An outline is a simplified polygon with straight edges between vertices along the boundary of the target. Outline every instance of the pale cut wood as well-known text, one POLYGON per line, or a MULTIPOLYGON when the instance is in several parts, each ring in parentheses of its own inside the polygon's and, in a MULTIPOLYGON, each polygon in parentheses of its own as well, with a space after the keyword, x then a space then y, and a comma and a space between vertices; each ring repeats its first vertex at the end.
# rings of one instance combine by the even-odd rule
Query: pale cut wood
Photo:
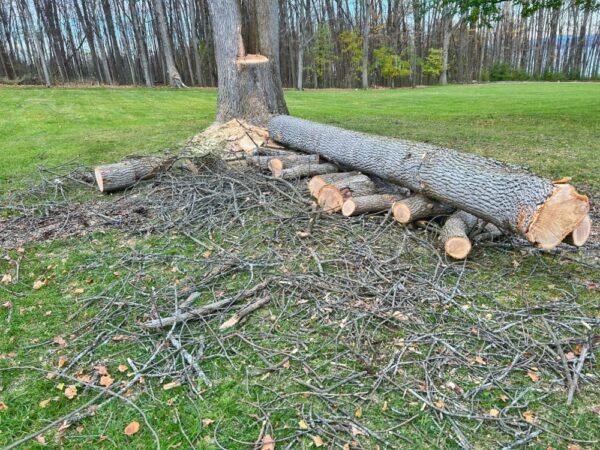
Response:
POLYGON ((320 191, 322 187, 335 181, 341 179, 361 174, 357 171, 352 172, 343 172, 331 173, 320 175, 315 176, 309 181, 308 186, 310 194, 314 197, 317 198, 320 191))
POLYGON ((454 208, 446 204, 435 201, 419 194, 418 194, 394 203, 392 206, 393 215, 395 220, 403 224, 407 224, 414 221, 425 218, 441 215, 446 215, 453 212, 454 208))
POLYGON ((389 210, 393 203, 399 200, 398 196, 390 194, 375 194, 373 195, 349 198, 343 203, 342 210, 342 214, 347 217, 373 212, 379 212, 389 210))
POLYGON ((297 165, 304 164, 315 164, 315 165, 319 163, 319 155, 299 155, 278 156, 271 158, 267 164, 269 169, 274 176, 276 176, 283 170, 297 165))
POLYGON ((583 246, 588 239, 590 235, 591 231, 591 226, 592 224, 591 219, 588 214, 576 229, 565 238, 564 242, 570 245, 579 247, 583 246))
POLYGON ((464 211, 455 211, 447 220, 441 230, 440 238, 448 255, 455 259, 464 259, 470 253, 472 246, 469 235, 475 228, 479 220, 478 218, 464 211))
POLYGON ((589 198, 577 193, 574 187, 567 184, 556 184, 549 180, 530 173, 522 168, 507 165, 494 160, 426 144, 362 134, 287 116, 275 116, 269 120, 269 130, 271 138, 290 147, 309 153, 316 153, 339 165, 379 176, 436 200, 468 212, 503 229, 519 233, 536 246, 546 249, 555 247, 582 222, 589 212, 589 198))
POLYGON ((332 213, 340 211, 345 200, 353 196, 364 196, 373 194, 375 191, 374 183, 365 175, 361 175, 363 174, 337 180, 322 187, 318 195, 317 200, 318 205, 327 213, 332 213))
POLYGON ((154 157, 141 157, 128 159, 118 163, 99 166, 94 169, 94 174, 98 187, 101 192, 108 193, 125 189, 133 185, 138 181, 152 178, 159 173, 169 168, 175 157, 166 158, 154 157))
POLYGON ((323 164, 305 164, 297 165, 288 169, 281 170, 278 174, 274 174, 274 176, 280 178, 288 180, 293 179, 301 178, 310 176, 322 174, 327 174, 338 169, 334 164, 328 163, 323 164))

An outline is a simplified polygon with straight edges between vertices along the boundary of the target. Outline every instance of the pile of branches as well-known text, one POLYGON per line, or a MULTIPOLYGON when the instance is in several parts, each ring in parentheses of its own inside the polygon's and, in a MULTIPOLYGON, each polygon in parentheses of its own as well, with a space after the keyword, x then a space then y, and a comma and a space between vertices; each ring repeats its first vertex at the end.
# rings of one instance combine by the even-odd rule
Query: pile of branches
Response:
MULTIPOLYGON (((262 393, 251 400, 259 424, 249 429, 236 416, 225 419, 239 424, 239 436, 223 441, 216 425, 212 438, 218 448, 246 445, 260 449, 269 435, 280 448, 295 448, 311 440, 332 448, 471 447, 484 428, 497 447, 513 448, 538 439, 593 446, 572 423, 567 413, 553 407, 558 396, 566 393, 569 403, 580 389, 597 390, 599 378, 594 350, 598 343, 594 301, 577 299, 577 288, 558 290, 553 300, 540 303, 519 288, 527 277, 518 272, 519 265, 532 258, 540 263, 532 282, 575 256, 562 250, 549 265, 537 251, 507 237, 502 243, 484 243, 500 255, 509 248, 514 260, 501 268, 447 260, 427 231, 399 227, 390 215, 358 215, 342 221, 312 204, 304 180, 292 181, 241 168, 214 172, 207 168, 195 174, 177 168, 159 174, 151 181, 122 195, 79 206, 95 215, 98 226, 118 225, 128 245, 104 248, 84 235, 72 251, 94 250, 74 271, 115 274, 96 294, 78 299, 79 306, 67 322, 71 339, 54 356, 77 347, 61 368, 38 368, 68 383, 74 383, 95 394, 87 403, 19 441, 24 441, 54 427, 76 423, 116 400, 137 409, 153 432, 158 448, 162 439, 135 400, 141 396, 155 398, 153 385, 185 386, 191 414, 198 414, 197 403, 223 372, 243 373, 247 387, 262 393), (104 387, 95 368, 104 365, 107 351, 129 356, 127 366, 133 375, 126 384, 104 387), (486 284, 496 286, 496 292, 489 292, 476 276, 481 270, 492 274, 486 284), (144 212, 132 222, 128 218, 132 207, 144 212), (151 235, 154 246, 137 246, 132 240, 142 242, 151 235), (422 423, 431 423, 437 433, 423 431, 422 423), (380 412, 376 420, 370 419, 373 408, 380 412), (296 417, 290 422, 273 417, 296 417)), ((2 224, 35 226, 51 207, 65 231, 79 215, 68 196, 68 180, 83 179, 73 172, 66 177, 49 179, 37 193, 41 202, 13 202, 10 215, 2 224)), ((184 428, 179 421, 182 434, 191 446, 198 445, 203 430, 184 428)))

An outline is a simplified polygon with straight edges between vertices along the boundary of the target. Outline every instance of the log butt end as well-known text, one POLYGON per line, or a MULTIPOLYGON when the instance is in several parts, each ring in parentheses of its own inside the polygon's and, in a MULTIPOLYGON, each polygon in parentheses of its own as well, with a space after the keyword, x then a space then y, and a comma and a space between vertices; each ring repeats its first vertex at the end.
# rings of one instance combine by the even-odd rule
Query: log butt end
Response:
POLYGON ((328 213, 332 213, 340 211, 344 202, 344 198, 341 192, 337 187, 329 185, 324 185, 321 189, 318 195, 317 201, 318 205, 322 208, 324 212, 328 213))
POLYGON ((587 196, 578 194, 574 186, 567 184, 556 184, 552 193, 538 210, 534 216, 525 234, 526 238, 536 246, 546 250, 554 248, 559 244, 582 223, 587 216, 589 209, 589 200, 587 196))
POLYGON ((102 167, 96 167, 94 170, 94 174, 96 182, 100 192, 104 192, 104 184, 102 167))
POLYGON ((410 208, 402 202, 395 202, 392 206, 392 212, 395 220, 403 224, 409 224, 412 220, 412 216, 410 208))
POLYGON ((566 237, 563 242, 573 246, 579 247, 583 246, 588 239, 591 233, 592 221, 588 214, 577 228, 566 237))
POLYGON ((350 198, 343 203, 341 212, 345 217, 349 217, 353 215, 354 215, 355 211, 356 211, 357 207, 356 203, 354 202, 352 198, 350 198))
POLYGON ((453 258, 459 260, 466 258, 471 251, 472 247, 470 240, 466 237, 451 237, 445 242, 444 247, 447 254, 453 258))
POLYGON ((268 163, 268 167, 272 174, 272 175, 276 177, 280 177, 281 173, 284 168, 284 164, 282 160, 283 159, 275 158, 271 158, 268 163))

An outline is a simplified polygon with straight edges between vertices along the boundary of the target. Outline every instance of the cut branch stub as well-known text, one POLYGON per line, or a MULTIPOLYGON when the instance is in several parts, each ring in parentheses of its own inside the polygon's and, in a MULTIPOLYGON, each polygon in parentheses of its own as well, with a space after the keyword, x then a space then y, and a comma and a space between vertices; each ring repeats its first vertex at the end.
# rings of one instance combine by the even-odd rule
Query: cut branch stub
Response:
POLYGON ((588 214, 584 219, 578 227, 571 233, 565 238, 564 242, 570 245, 579 247, 583 246, 588 239, 590 235, 591 231, 591 226, 592 222, 588 214))
POLYGON ((395 220, 402 224, 406 224, 421 219, 441 215, 446 215, 453 212, 454 208, 446 204, 437 202, 419 194, 394 203, 392 206, 392 210, 395 220))
POLYGON ((305 164, 297 165, 288 169, 281 170, 278 174, 274 174, 274 176, 280 178, 288 180, 311 176, 322 174, 327 174, 333 171, 337 170, 337 168, 334 164, 328 163, 322 164, 305 164))
POLYGON ((374 183, 365 175, 362 174, 334 181, 322 187, 318 195, 317 200, 318 205, 327 213, 333 213, 341 210, 344 201, 353 196, 364 196, 373 194, 375 191, 374 183))
POLYGON ((389 210, 392 204, 398 200, 399 196, 388 194, 374 194, 374 195, 355 197, 354 196, 348 199, 343 203, 342 210, 342 214, 347 217, 358 215, 371 212, 379 212, 389 210))
POLYGON ((476 217, 464 211, 457 211, 449 217, 442 228, 440 238, 444 246, 446 253, 453 258, 458 259, 464 259, 470 253, 472 246, 469 235, 476 227, 479 219, 476 217))
POLYGON ((497 161, 426 144, 362 134, 287 116, 275 116, 269 122, 269 131, 272 138, 281 143, 308 153, 316 153, 335 163, 370 174, 374 174, 438 201, 468 212, 503 229, 519 233, 535 245, 545 249, 553 248, 580 225, 589 212, 589 201, 587 197, 577 193, 574 187, 568 184, 556 184, 549 180, 532 174, 521 168, 507 165, 497 161))
POLYGON ((100 191, 106 193, 122 190, 133 185, 138 181, 151 178, 168 169, 173 162, 174 158, 145 157, 128 159, 118 163, 99 166, 94 169, 95 178, 100 191))

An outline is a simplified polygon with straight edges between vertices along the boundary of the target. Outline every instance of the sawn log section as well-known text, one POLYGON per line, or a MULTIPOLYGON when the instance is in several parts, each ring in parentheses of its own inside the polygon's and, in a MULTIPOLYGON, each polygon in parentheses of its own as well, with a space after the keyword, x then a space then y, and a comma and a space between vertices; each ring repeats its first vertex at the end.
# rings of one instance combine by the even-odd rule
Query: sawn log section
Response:
POLYGON ((428 144, 368 135, 281 115, 270 119, 268 126, 271 138, 283 144, 308 153, 318 154, 340 165, 378 176, 470 213, 501 228, 519 233, 537 246, 547 249, 553 248, 578 227, 587 216, 590 202, 587 197, 577 193, 575 188, 568 184, 556 184, 549 180, 530 173, 521 168, 509 166, 494 160, 462 153, 428 144))

